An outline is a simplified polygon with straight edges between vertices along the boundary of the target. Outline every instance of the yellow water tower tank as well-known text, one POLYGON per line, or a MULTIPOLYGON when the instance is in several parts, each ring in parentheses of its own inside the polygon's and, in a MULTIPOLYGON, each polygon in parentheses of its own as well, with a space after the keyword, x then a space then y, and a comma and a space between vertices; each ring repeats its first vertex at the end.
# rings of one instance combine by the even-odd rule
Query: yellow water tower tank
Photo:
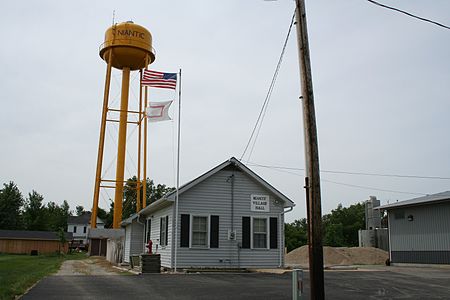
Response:
MULTIPOLYGON (((113 228, 117 229, 121 227, 124 181, 124 175, 126 155, 127 131, 127 124, 136 122, 128 122, 128 113, 136 113, 136 111, 128 111, 130 76, 131 71, 141 70, 145 68, 155 60, 155 55, 152 46, 152 37, 149 31, 143 27, 131 22, 127 22, 114 25, 106 30, 104 43, 100 47, 99 55, 107 64, 103 105, 97 161, 96 175, 91 223, 92 228, 96 227, 98 208, 98 203, 101 187, 115 188, 114 199, 114 205, 113 228), (107 121, 119 122, 118 138, 117 145, 116 180, 102 179, 103 150, 105 145, 104 141, 107 121), (112 67, 121 70, 122 74, 120 109, 111 109, 108 104, 112 67), (119 112, 119 118, 108 119, 107 116, 110 110, 119 112), (115 183, 115 187, 102 185, 102 182, 115 183)), ((139 119, 138 124, 140 136, 141 132, 141 123, 144 122, 144 132, 146 131, 146 124, 145 113, 142 107, 142 100, 140 97, 139 108, 139 119)), ((138 172, 137 196, 137 202, 140 203, 140 173, 138 172)), ((142 204, 145 208, 146 203, 144 198, 142 204)), ((142 192, 146 192, 145 184, 142 192)), ((141 144, 141 140, 139 138, 139 148, 141 144)), ((141 154, 139 150, 138 161, 141 154)), ((138 171, 141 163, 138 163, 138 171)), ((147 136, 144 134, 144 141, 147 136)), ((141 206, 137 205, 138 210, 141 206)), ((146 150, 143 151, 145 156, 146 150)))
POLYGON ((116 24, 106 30, 104 43, 100 47, 100 51, 99 53, 102 59, 108 63, 109 53, 111 50, 111 66, 118 69, 129 68, 132 70, 138 70, 144 68, 155 60, 155 54, 152 45, 152 36, 150 32, 142 26, 135 24, 131 21, 116 24))

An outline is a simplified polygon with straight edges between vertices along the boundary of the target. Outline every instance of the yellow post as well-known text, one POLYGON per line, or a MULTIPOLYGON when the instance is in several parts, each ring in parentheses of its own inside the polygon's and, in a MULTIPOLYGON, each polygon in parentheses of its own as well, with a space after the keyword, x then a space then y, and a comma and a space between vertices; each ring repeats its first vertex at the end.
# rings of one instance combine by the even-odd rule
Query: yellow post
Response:
POLYGON ((115 192, 114 205, 113 228, 116 229, 120 228, 120 223, 122 219, 123 188, 124 180, 125 157, 126 149, 127 122, 128 108, 129 86, 130 68, 125 66, 122 70, 122 83, 120 113, 119 126, 118 149, 117 161, 116 170, 116 187, 115 192))
POLYGON ((108 56, 108 60, 104 91, 104 95, 101 124, 99 140, 96 173, 94 191, 93 205, 92 209, 91 220, 91 228, 96 228, 96 223, 98 211, 98 203, 100 191, 101 176, 103 157, 104 143, 105 139, 106 123, 108 108, 108 103, 110 86, 111 72, 112 66, 111 61, 112 51, 109 51, 108 56))

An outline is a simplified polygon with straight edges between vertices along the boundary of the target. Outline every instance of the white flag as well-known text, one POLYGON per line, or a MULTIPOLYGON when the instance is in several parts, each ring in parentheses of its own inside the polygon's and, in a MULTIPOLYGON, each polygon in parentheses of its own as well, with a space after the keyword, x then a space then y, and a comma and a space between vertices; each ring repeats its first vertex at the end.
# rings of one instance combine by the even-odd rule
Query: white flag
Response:
POLYGON ((148 108, 147 106, 146 112, 147 118, 149 122, 156 122, 160 121, 171 120, 168 113, 169 113, 169 108, 173 101, 171 100, 172 101, 158 102, 150 102, 148 108))

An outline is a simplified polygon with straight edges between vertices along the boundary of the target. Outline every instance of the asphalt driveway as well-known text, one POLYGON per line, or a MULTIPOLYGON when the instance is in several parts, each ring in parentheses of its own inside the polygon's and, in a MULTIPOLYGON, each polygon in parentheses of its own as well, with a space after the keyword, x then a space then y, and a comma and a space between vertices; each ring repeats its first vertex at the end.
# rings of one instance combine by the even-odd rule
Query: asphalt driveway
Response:
MULTIPOLYGON (((52 276, 45 278, 26 294, 22 299, 153 299, 291 299, 291 274, 268 274, 252 273, 250 274, 158 274, 119 276, 52 276)), ((326 299, 450 299, 450 270, 411 268, 402 269, 354 271, 325 271, 326 299)), ((305 274, 305 299, 308 299, 308 273, 305 274)))

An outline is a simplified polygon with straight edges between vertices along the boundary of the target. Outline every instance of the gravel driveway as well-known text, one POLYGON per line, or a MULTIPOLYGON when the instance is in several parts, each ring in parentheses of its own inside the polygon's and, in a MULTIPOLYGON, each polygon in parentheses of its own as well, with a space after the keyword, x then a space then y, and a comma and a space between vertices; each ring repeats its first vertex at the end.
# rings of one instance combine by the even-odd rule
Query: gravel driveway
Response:
POLYGON ((59 271, 54 275, 59 276, 82 275, 119 275, 125 272, 115 268, 107 261, 102 257, 90 257, 82 260, 70 260, 64 261, 59 271))

